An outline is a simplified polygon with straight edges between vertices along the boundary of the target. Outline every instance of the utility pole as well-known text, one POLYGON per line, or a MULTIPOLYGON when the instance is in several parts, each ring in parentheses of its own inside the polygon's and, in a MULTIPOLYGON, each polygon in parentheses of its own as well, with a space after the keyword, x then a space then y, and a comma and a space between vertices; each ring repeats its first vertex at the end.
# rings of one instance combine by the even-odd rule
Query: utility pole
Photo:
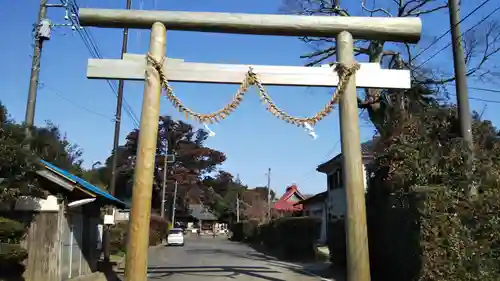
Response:
POLYGON ((270 187, 271 179, 271 168, 269 168, 268 171, 267 175, 268 179, 267 184, 267 192, 268 190, 267 199, 267 216, 269 222, 271 219, 271 185, 270 187))
POLYGON ((40 0, 40 5, 38 17, 35 27, 34 34, 34 50, 32 58, 32 63, 28 95, 27 103, 26 107, 25 120, 26 129, 25 134, 25 139, 29 140, 31 137, 31 132, 34 122, 35 110, 38 86, 40 69, 40 64, 43 45, 44 41, 49 39, 50 29, 50 22, 46 18, 47 8, 47 4, 48 0, 40 0), (42 28, 49 28, 47 36, 41 33, 42 28))
MULTIPOLYGON (((112 173, 109 188, 109 192, 112 196, 115 194, 117 174, 116 168, 118 160, 119 139, 122 113, 123 94, 124 88, 124 80, 119 80, 117 96, 117 102, 116 107, 115 118, 114 137, 113 144, 112 173)), ((103 244, 104 260, 109 262, 110 258, 110 239, 109 226, 103 232, 103 244)), ((127 52, 128 38, 128 28, 124 28, 123 31, 122 43, 121 56, 122 60, 125 52, 127 52)), ((131 5, 131 0, 126 0, 126 9, 130 11, 131 5)), ((108 208, 108 215, 112 210, 112 208, 108 208)))
POLYGON ((163 170, 163 174, 162 189, 161 194, 162 192, 161 211, 161 217, 164 218, 165 216, 165 204, 166 200, 165 198, 166 194, 167 174, 168 167, 168 163, 174 163, 175 161, 175 154, 168 154, 168 137, 165 143, 165 156, 163 170), (169 161, 168 157, 170 156, 172 157, 169 161))
POLYGON ((178 183, 176 180, 175 182, 174 195, 173 199, 172 214, 172 225, 174 228, 175 224, 175 220, 176 204, 176 199, 178 187, 178 183))
POLYGON ((166 155, 164 160, 163 173, 162 188, 161 211, 160 210, 162 219, 164 218, 165 214, 165 194, 166 190, 167 172, 167 165, 168 161, 167 154, 168 156, 167 147, 168 145, 166 140, 165 149, 165 155, 166 155))
POLYGON ((240 207, 239 198, 239 194, 237 194, 236 197, 236 207, 237 211, 236 209, 237 213, 237 222, 240 222, 240 207))
POLYGON ((452 42, 452 46, 454 62, 454 69, 456 81, 457 106, 458 106, 462 138, 472 147, 473 137, 472 139, 471 118, 468 93, 466 71, 466 67, 462 43, 462 39, 459 22, 460 21, 459 0, 449 0, 449 8, 452 42))
MULTIPOLYGON (((458 115, 460 123, 461 135, 467 144, 468 148, 467 163, 468 167, 468 171, 474 172, 473 161, 473 139, 471 125, 471 118, 469 101, 467 84, 466 67, 464 52, 462 44, 462 38, 459 21, 460 21, 460 13, 459 0, 449 0, 448 2, 451 31, 454 68, 456 93, 457 99, 458 115)), ((474 183, 470 182, 468 193, 473 196, 476 192, 474 183)), ((470 174, 468 174, 469 179, 470 174)))

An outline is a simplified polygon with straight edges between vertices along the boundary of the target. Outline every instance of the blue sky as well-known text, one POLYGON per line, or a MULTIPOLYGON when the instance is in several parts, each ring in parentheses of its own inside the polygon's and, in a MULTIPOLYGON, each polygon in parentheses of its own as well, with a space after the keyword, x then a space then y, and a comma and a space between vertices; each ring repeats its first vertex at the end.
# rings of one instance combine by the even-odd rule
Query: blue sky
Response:
MULTIPOLYGON (((221 168, 239 176, 243 182, 252 186, 265 185, 268 166, 272 169, 272 188, 281 194, 287 185, 295 182, 303 193, 317 193, 326 189, 326 176, 315 171, 316 166, 340 152, 338 117, 337 110, 315 127, 319 138, 314 141, 301 129, 278 120, 265 110, 254 91, 229 119, 210 127, 217 135, 207 141, 207 146, 226 152, 228 159, 221 168)), ((113 137, 113 119, 116 98, 105 81, 86 79, 86 63, 90 56, 79 36, 68 28, 56 28, 53 33, 52 39, 44 44, 40 81, 45 86, 40 88, 38 93, 35 124, 43 124, 47 119, 57 124, 72 142, 77 143, 84 151, 85 166, 89 167, 93 161, 104 160, 110 153, 113 137)), ((284 65, 302 65, 306 62, 299 57, 312 49, 296 38, 253 36, 172 31, 167 34, 167 56, 196 62, 261 64, 284 65)), ((8 108, 12 117, 19 122, 24 120, 32 51, 32 29, 38 10, 38 0, 3 0, 0 12, 0 31, 4 40, 0 46, 0 99, 8 108)), ((282 5, 282 0, 262 0, 246 1, 212 0, 197 1, 187 0, 132 0, 133 8, 169 10, 256 13, 268 14, 278 13, 282 5)), ((315 88, 269 87, 269 93, 280 106, 293 115, 309 116, 322 108, 328 99, 329 89, 315 88)), ((235 85, 174 84, 174 88, 184 103, 198 112, 210 112, 220 108, 230 100, 236 89, 235 85)), ((104 58, 118 58, 121 45, 121 30, 90 28, 104 58)), ((424 49, 434 36, 438 36, 449 28, 448 14, 443 12, 423 17, 424 29, 423 38, 419 46, 424 49)), ((494 114, 500 107, 500 103, 480 101, 476 99, 500 100, 494 93, 470 90, 472 109, 485 113, 484 117, 498 124, 498 117, 494 114)), ((142 99, 142 83, 128 81, 125 85, 125 99, 139 118, 142 99)), ((129 36, 129 53, 145 53, 148 47, 148 32, 132 30, 129 36)), ((446 72, 452 72, 451 49, 447 48, 427 64, 446 72)), ((79 0, 80 7, 111 8, 123 8, 125 0, 79 0)), ((463 24, 462 31, 473 25, 498 5, 492 1, 463 24)), ((361 120, 361 138, 366 141, 373 136, 374 130, 369 122, 361 120)), ((121 131, 121 142, 135 124, 124 113, 121 131)), ((48 14, 53 23, 64 23, 63 11, 51 7, 48 14)), ((419 58, 423 61, 450 41, 447 36, 419 58)), ((161 114, 170 114, 177 118, 182 118, 164 98, 161 105, 161 114)), ((359 15, 359 1, 346 1, 351 12, 359 15)), ((468 1, 463 8, 462 16, 473 9, 478 1, 468 1)), ((493 84, 469 81, 470 86, 488 88, 494 88, 493 84)), ((378 0, 381 6, 391 0, 378 0)))

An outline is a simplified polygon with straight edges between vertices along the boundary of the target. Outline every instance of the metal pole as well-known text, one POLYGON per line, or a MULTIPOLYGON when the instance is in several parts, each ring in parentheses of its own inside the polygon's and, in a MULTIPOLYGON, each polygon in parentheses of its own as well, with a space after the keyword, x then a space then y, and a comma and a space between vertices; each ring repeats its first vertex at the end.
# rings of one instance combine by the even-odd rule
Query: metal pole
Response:
MULTIPOLYGON (((159 74, 150 62, 148 62, 145 73, 145 83, 139 135, 139 139, 137 153, 137 161, 135 170, 131 210, 129 226, 125 276, 127 281, 147 281, 147 275, 149 238, 152 191, 154 171, 155 155, 156 157, 161 91, 161 83, 159 74)), ((161 61, 165 57, 166 37, 166 27, 161 23, 155 23, 152 27, 150 38, 150 47, 149 52, 157 61, 161 61)))
MULTIPOLYGON (((343 175, 345 184, 346 200, 347 273, 347 281, 370 281, 370 275, 369 256, 368 247, 365 202, 365 194, 363 174, 357 100, 355 76, 352 76, 345 85, 344 91, 340 98, 340 117, 343 175)), ((339 34, 336 41, 338 61, 348 66, 352 66, 354 62, 353 43, 353 36, 348 32, 344 31, 339 34)))
POLYGON ((172 214, 172 226, 176 225, 175 224, 175 220, 176 204, 176 199, 178 186, 178 182, 176 180, 175 182, 174 195, 173 199, 172 214))
MULTIPOLYGON (((115 115, 115 121, 114 134, 113 145, 112 170, 110 183, 108 192, 112 195, 116 194, 115 193, 116 187, 117 173, 116 168, 118 160, 119 139, 122 113, 123 94, 124 88, 124 80, 119 80, 117 96, 116 110, 115 115)), ((103 233, 103 246, 104 260, 109 262, 110 256, 110 240, 109 227, 106 227, 103 233)), ((128 38, 128 28, 124 28, 123 31, 121 57, 123 60, 123 55, 127 52, 128 38)), ((126 4, 126 8, 128 11, 131 7, 131 0, 127 0, 126 4)), ((108 208, 108 215, 112 210, 112 208, 108 208)))
POLYGON ((271 168, 268 169, 268 175, 267 173, 268 178, 267 185, 268 192, 267 197, 267 216, 269 222, 271 219, 271 194, 270 190, 271 190, 270 184, 271 180, 271 168))
MULTIPOLYGON (((163 173, 162 190, 161 212, 161 217, 164 218, 165 214, 165 199, 166 185, 167 173, 167 169, 168 155, 167 148, 165 148, 165 156, 163 169, 163 173)), ((167 144, 164 145, 167 147, 167 144)))
MULTIPOLYGON (((467 85, 466 68, 459 21, 460 21, 459 0, 449 0, 448 4, 449 8, 451 31, 454 68, 456 83, 455 82, 457 99, 458 115, 460 122, 461 134, 469 148, 467 160, 468 169, 472 174, 474 170, 473 163, 473 139, 471 125, 471 117, 467 85)), ((469 195, 474 195, 476 192, 474 183, 470 183, 469 189, 468 191, 469 195)), ((470 173, 466 176, 470 177, 470 173)))
POLYGON ((236 205, 237 211, 236 209, 237 213, 237 222, 241 221, 240 220, 240 209, 239 196, 237 193, 236 198, 236 205))
POLYGON ((34 124, 34 119, 39 78, 40 68, 40 64, 43 44, 44 38, 39 37, 39 33, 41 21, 46 17, 47 9, 46 3, 47 5, 48 0, 41 0, 40 5, 38 17, 36 24, 35 30, 34 49, 32 60, 32 64, 30 78, 28 97, 27 101, 25 117, 25 126, 26 124, 25 138, 29 140, 31 137, 31 131, 34 124))

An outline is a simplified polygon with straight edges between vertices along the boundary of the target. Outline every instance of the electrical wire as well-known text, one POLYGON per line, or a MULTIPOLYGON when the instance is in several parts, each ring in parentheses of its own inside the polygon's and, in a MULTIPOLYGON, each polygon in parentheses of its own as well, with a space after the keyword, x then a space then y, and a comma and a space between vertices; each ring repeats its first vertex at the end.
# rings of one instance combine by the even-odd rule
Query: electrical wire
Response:
MULTIPOLYGON (((468 32, 472 30, 487 20, 487 19, 500 10, 500 6, 499 6, 486 16, 464 32, 461 33, 461 37, 468 32)), ((431 60, 435 57, 440 53, 451 46, 452 45, 452 41, 445 46, 439 50, 426 60, 422 63, 417 66, 416 68, 419 68, 431 60)))
POLYGON ((114 122, 116 120, 115 119, 111 117, 101 113, 95 111, 81 105, 82 104, 77 103, 61 94, 56 90, 52 87, 44 83, 39 83, 39 88, 49 90, 49 92, 53 93, 62 99, 76 107, 77 107, 87 112, 92 114, 106 119, 114 122))
MULTIPOLYGON (((77 32, 90 54, 93 58, 102 59, 103 57, 97 44, 91 32, 87 28, 82 28, 77 18, 73 17, 70 17, 70 21, 76 28, 77 32)), ((131 120, 136 128, 140 127, 139 126, 139 122, 137 116, 134 112, 132 108, 123 97, 123 105, 125 112, 131 120)), ((63 3, 67 5, 67 7, 71 14, 77 14, 79 7, 75 0, 62 0, 63 3)), ((110 80, 106 80, 108 85, 116 96, 118 97, 118 92, 116 87, 110 80)))
MULTIPOLYGON (((449 29, 437 38, 429 45, 423 50, 413 57, 410 62, 413 61, 420 56, 448 34, 451 32, 452 28, 449 29)), ((469 13, 463 18, 454 26, 453 27, 460 24, 468 18, 475 14, 476 12, 489 2, 492 0, 486 0, 478 6, 472 11, 469 13)))

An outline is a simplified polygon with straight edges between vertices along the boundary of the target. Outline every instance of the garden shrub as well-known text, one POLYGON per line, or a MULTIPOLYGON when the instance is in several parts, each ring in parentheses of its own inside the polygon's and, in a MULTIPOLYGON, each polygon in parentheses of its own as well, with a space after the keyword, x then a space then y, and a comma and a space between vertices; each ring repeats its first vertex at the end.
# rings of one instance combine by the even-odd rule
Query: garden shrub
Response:
POLYGON ((273 220, 268 223, 262 224, 259 227, 259 241, 265 245, 265 246, 270 248, 279 245, 279 236, 277 232, 276 225, 276 220, 273 220))
POLYGON ((259 221, 257 220, 247 220, 242 222, 243 239, 244 241, 253 242, 257 241, 258 237, 258 229, 259 221))
POLYGON ((25 226, 21 223, 14 220, 8 219, 9 218, 0 217, 0 242, 3 243, 20 243, 22 238, 24 237, 26 230, 25 226))
POLYGON ((124 253, 126 252, 127 242, 128 222, 119 222, 110 227, 110 253, 115 254, 119 254, 124 253))
POLYGON ((232 231, 232 235, 230 238, 231 240, 236 241, 243 241, 244 239, 243 226, 243 222, 235 222, 237 223, 233 223, 230 227, 231 233, 232 231))
POLYGON ((170 225, 169 221, 164 219, 159 216, 152 215, 150 221, 150 225, 149 244, 150 246, 154 246, 160 244, 166 237, 169 230, 169 225, 170 225))
POLYGON ((290 259, 305 258, 315 257, 315 246, 320 234, 321 223, 321 219, 309 217, 284 217, 276 220, 261 228, 266 228, 265 232, 267 231, 264 242, 275 249, 279 251, 279 253, 290 259))
POLYGON ((0 280, 17 280, 22 274, 25 268, 22 262, 28 257, 28 252, 19 244, 25 235, 26 228, 22 223, 6 218, 0 217, 0 280))
POLYGON ((346 244, 345 223, 345 219, 341 219, 329 222, 327 230, 328 230, 327 235, 327 245, 329 249, 330 261, 331 263, 342 267, 346 265, 346 244))
POLYGON ((369 169, 372 175, 367 203, 372 274, 380 280, 441 281, 500 281, 500 192, 500 144, 499 131, 488 121, 481 121, 478 114, 473 114, 474 158, 471 167, 466 161, 469 148, 462 139, 456 107, 436 105, 410 115, 391 118, 397 122, 388 123, 385 129, 388 134, 375 149, 374 161, 369 169), (472 182, 477 193, 468 194, 472 182))

